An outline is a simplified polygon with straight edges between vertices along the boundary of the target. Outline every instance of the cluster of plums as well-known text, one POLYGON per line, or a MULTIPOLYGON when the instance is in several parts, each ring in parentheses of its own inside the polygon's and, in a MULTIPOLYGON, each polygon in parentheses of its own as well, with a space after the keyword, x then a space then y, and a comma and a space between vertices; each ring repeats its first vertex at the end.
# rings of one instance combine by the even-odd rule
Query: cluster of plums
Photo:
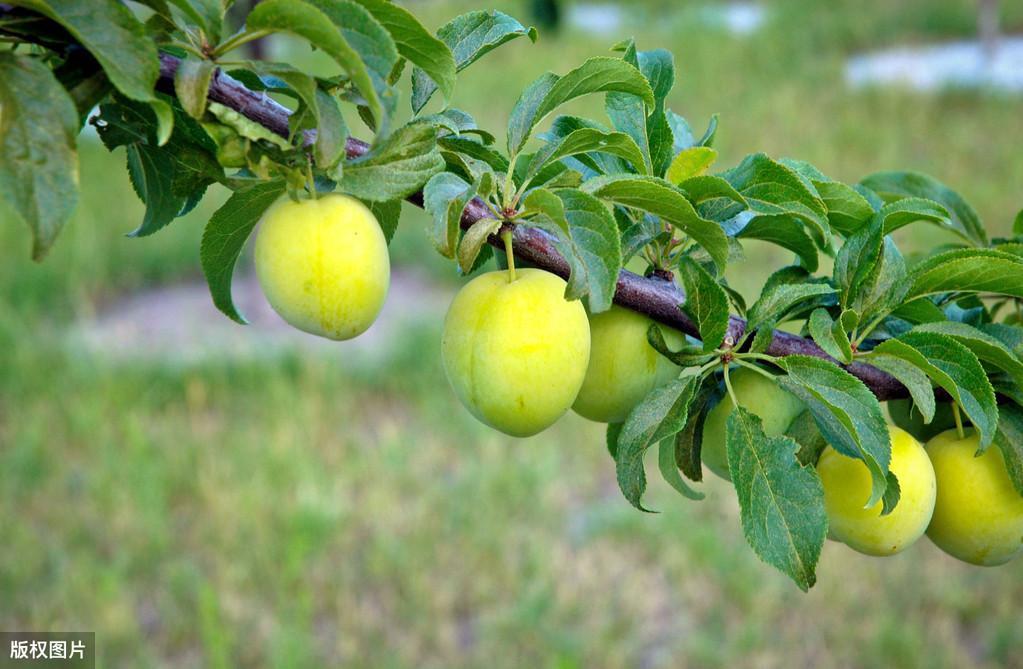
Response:
MULTIPOLYGON (((524 437, 542 432, 570 409, 593 421, 620 422, 654 388, 678 376, 681 370, 647 343, 648 317, 618 307, 590 316, 580 302, 564 299, 566 284, 560 277, 540 269, 521 269, 516 272, 496 271, 480 275, 461 288, 446 314, 442 339, 443 367, 458 398, 480 421, 511 436, 524 437)), ((901 498, 893 512, 881 516, 881 503, 866 509, 872 479, 864 463, 826 447, 816 466, 823 484, 831 537, 867 555, 891 555, 906 548, 925 533, 943 550, 960 559, 978 565, 1001 565, 1023 551, 1023 498, 1014 490, 1000 450, 993 446, 977 457, 978 437, 971 430, 934 432, 937 427, 948 427, 948 414, 924 426, 901 404, 889 403, 894 422, 903 427, 890 426, 892 450, 890 468, 899 479, 901 498)), ((387 243, 372 212, 354 198, 334 194, 312 199, 282 199, 264 213, 255 245, 257 277, 270 304, 287 322, 304 331, 337 340, 351 339, 369 328, 381 310, 390 283, 387 243)), ((736 397, 745 408, 761 417, 766 434, 782 435, 806 407, 771 379, 746 369, 738 369, 729 378, 736 397)), ((713 472, 728 480, 724 426, 735 405, 728 395, 707 415, 702 446, 702 461, 713 472)), ((677 349, 685 340, 679 332, 664 328, 667 343, 677 349)))

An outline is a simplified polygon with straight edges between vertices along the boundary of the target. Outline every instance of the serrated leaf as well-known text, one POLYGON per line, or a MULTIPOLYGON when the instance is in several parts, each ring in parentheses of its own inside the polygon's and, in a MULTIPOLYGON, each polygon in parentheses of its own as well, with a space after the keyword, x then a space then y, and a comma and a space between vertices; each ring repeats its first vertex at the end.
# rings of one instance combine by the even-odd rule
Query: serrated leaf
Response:
POLYGON ((951 321, 945 321, 922 324, 914 328, 913 332, 930 332, 949 336, 968 347, 979 359, 1007 373, 1017 383, 1023 386, 1023 362, 1016 353, 1011 350, 1000 340, 968 324, 951 321))
POLYGON ((649 107, 654 105, 653 93, 643 75, 634 67, 619 59, 604 57, 596 57, 588 60, 577 68, 560 77, 552 73, 544 74, 527 87, 513 109, 508 128, 508 148, 510 153, 517 154, 528 139, 534 126, 561 104, 586 94, 608 91, 617 91, 640 96, 649 107))
POLYGON ((616 224, 606 205, 595 197, 575 189, 558 189, 555 193, 562 203, 570 237, 575 248, 575 253, 570 255, 578 258, 579 262, 573 263, 569 280, 569 298, 586 295, 590 313, 599 313, 610 308, 616 290, 618 275, 622 265, 620 241, 616 224))
POLYGON ((682 478, 675 459, 675 438, 668 438, 661 441, 658 448, 658 466, 663 478, 669 485, 686 498, 694 500, 702 500, 705 495, 691 488, 682 478))
POLYGON ((912 223, 921 221, 935 223, 947 227, 951 225, 951 220, 948 210, 936 202, 922 198, 908 197, 884 205, 876 215, 883 220, 883 231, 885 235, 889 234, 912 223))
POLYGON ((61 25, 85 47, 100 64, 111 83, 127 97, 141 101, 155 100, 154 89, 159 73, 158 53, 154 44, 146 34, 145 27, 124 4, 115 0, 97 0, 86 3, 75 0, 19 0, 18 4, 47 16, 61 25))
POLYGON ((412 123, 397 130, 367 154, 357 159, 345 162, 340 186, 344 191, 362 199, 373 201, 383 201, 404 198, 422 189, 430 178, 444 169, 444 161, 437 149, 435 128, 427 124, 412 123))
POLYGON ((817 283, 781 283, 766 286, 760 297, 749 309, 747 313, 748 319, 747 330, 752 331, 781 322, 789 312, 806 300, 836 293, 836 289, 829 285, 817 283))
POLYGON ((799 444, 787 437, 770 437, 764 433, 760 418, 740 406, 727 418, 726 441, 729 470, 738 498, 744 535, 758 557, 788 575, 802 590, 807 591, 816 581, 815 569, 827 532, 827 518, 824 506, 823 486, 814 468, 801 466, 795 456, 799 444))
POLYGON ((647 485, 643 463, 643 455, 649 446, 674 435, 684 427, 688 413, 688 407, 698 384, 698 377, 688 376, 670 382, 651 391, 630 413, 623 424, 617 439, 617 449, 615 454, 617 477, 621 492, 631 504, 642 511, 650 511, 642 506, 641 497, 647 485))
MULTIPOLYGON (((513 18, 497 10, 485 10, 462 14, 440 28, 436 36, 451 49, 457 71, 461 71, 492 50, 509 41, 522 36, 528 36, 531 41, 536 42, 536 31, 533 27, 527 28, 513 18)), ((412 73, 412 108, 416 114, 423 108, 437 89, 437 84, 430 78, 430 74, 420 67, 416 67, 412 73)))
POLYGON ((795 171, 763 154, 754 154, 746 157, 738 166, 720 174, 745 197, 754 213, 760 214, 793 216, 807 224, 818 245, 824 246, 830 233, 826 206, 820 198, 795 171))
POLYGON ((901 498, 901 487, 897 477, 894 472, 890 471, 886 475, 887 483, 885 493, 882 499, 882 508, 880 516, 887 516, 895 509, 901 498))
POLYGON ((174 193, 172 188, 175 166, 173 159, 165 151, 140 143, 127 146, 127 166, 131 182, 140 199, 147 205, 142 224, 128 235, 132 237, 140 237, 149 235, 164 227, 175 218, 184 205, 187 198, 174 193))
POLYGON ((847 236, 853 233, 869 221, 874 216, 874 210, 864 196, 853 188, 841 182, 812 180, 812 182, 827 209, 829 222, 833 230, 847 236))
POLYGON ((532 156, 522 180, 523 187, 535 178, 545 166, 564 158, 584 153, 598 152, 618 156, 630 162, 638 172, 644 173, 646 169, 642 153, 631 137, 621 132, 606 132, 593 128, 580 128, 565 136, 549 142, 532 156))
POLYGON ((946 292, 988 292, 1023 297, 1023 258, 991 249, 960 249, 937 254, 916 265, 909 274, 910 288, 905 298, 907 302, 912 298, 946 292))
POLYGON ((200 251, 201 264, 215 306, 228 317, 240 323, 246 322, 233 303, 231 292, 231 280, 237 259, 246 241, 262 215, 280 196, 285 190, 285 184, 282 180, 258 183, 248 189, 235 192, 212 216, 203 233, 200 251))
POLYGON ((804 267, 812 272, 817 270, 819 263, 817 250, 818 246, 807 232, 805 226, 798 218, 785 214, 775 215, 757 214, 752 211, 744 211, 721 224, 723 228, 729 236, 739 239, 757 239, 772 243, 795 253, 804 267))
POLYGON ((465 232, 459 245, 457 254, 459 266, 463 273, 468 274, 472 269, 481 250, 490 236, 498 231, 502 225, 502 221, 492 218, 485 218, 476 222, 465 232))
POLYGON ((671 127, 664 110, 664 99, 673 87, 675 73, 672 53, 662 49, 637 52, 634 41, 630 40, 623 45, 623 61, 637 68, 650 84, 654 97, 653 108, 642 99, 632 94, 620 92, 611 92, 606 96, 605 111, 615 128, 633 138, 644 156, 645 166, 640 172, 662 174, 671 158, 674 139, 671 127))
POLYGON ((372 14, 375 19, 388 31, 394 41, 399 54, 415 66, 416 70, 424 74, 439 89, 446 100, 451 98, 455 86, 457 66, 451 50, 445 42, 429 33, 414 15, 402 7, 385 0, 355 0, 372 14))
POLYGON ((176 72, 174 82, 175 93, 183 108, 193 118, 200 119, 205 112, 210 81, 216 66, 213 61, 188 56, 181 61, 176 72))
POLYGON ((1002 407, 997 431, 994 442, 1001 452, 1010 478, 1016 491, 1023 496, 1023 409, 1019 406, 1010 404, 1002 407))
POLYGON ((844 364, 852 363, 852 351, 850 342, 847 334, 843 328, 841 322, 833 319, 826 309, 818 308, 812 312, 808 322, 808 329, 811 336, 818 345, 827 353, 844 364))
POLYGON ((431 238, 439 253, 449 258, 454 257, 460 228, 460 219, 466 204, 475 194, 475 188, 454 174, 447 172, 441 172, 430 179, 423 189, 424 208, 433 218, 434 223, 431 233, 431 238))
POLYGON ((967 347, 947 335, 928 332, 911 331, 902 335, 897 339, 890 339, 877 346, 872 354, 884 354, 903 359, 924 371, 933 382, 946 390, 965 412, 979 432, 982 446, 986 447, 993 439, 998 419, 998 409, 993 388, 977 356, 967 347))
POLYGON ((686 300, 681 309, 696 323, 705 352, 712 352, 721 345, 727 332, 729 321, 729 302, 727 294, 717 281, 697 263, 684 255, 679 259, 678 274, 686 293, 686 300))
POLYGON ((877 193, 888 202, 907 197, 917 197, 932 200, 942 205, 951 213, 952 219, 951 229, 977 245, 982 246, 987 244, 986 232, 975 211, 960 195, 932 177, 920 173, 908 171, 888 171, 873 174, 863 179, 861 184, 877 193))
POLYGON ((891 355, 884 351, 873 350, 865 360, 871 365, 889 374, 906 386, 909 391, 915 406, 920 412, 925 424, 929 424, 933 419, 936 408, 933 386, 927 373, 913 362, 897 355, 891 355))
POLYGON ((364 203, 371 211, 378 222, 384 234, 386 242, 390 243, 396 231, 399 222, 401 210, 401 200, 393 200, 382 202, 366 202, 364 203))
POLYGON ((37 260, 42 259, 71 215, 77 201, 78 187, 78 171, 75 138, 78 132, 78 116, 73 102, 49 69, 38 59, 0 51, 0 194, 13 210, 31 229, 33 237, 32 257, 37 260))
POLYGON ((305 39, 328 55, 344 69, 365 100, 374 119, 382 119, 385 112, 379 93, 387 86, 386 80, 398 57, 396 48, 389 34, 360 6, 346 0, 263 0, 247 15, 246 24, 250 30, 264 30, 274 32, 289 32, 305 39), (365 53, 349 40, 355 38, 365 53))
POLYGON ((690 406, 685 427, 675 436, 675 463, 679 470, 689 479, 697 482, 702 481, 702 470, 701 451, 704 427, 708 413, 718 402, 722 395, 720 385, 712 375, 704 378, 690 406))
POLYGON ((581 189, 595 196, 621 205, 650 213, 662 219, 691 237, 707 251, 719 269, 723 269, 727 262, 729 249, 726 235, 718 224, 700 217, 690 202, 674 187, 662 179, 647 176, 610 175, 587 180, 581 189))
POLYGON ((886 480, 891 454, 890 438, 883 413, 874 394, 858 379, 839 366, 821 359, 800 355, 778 358, 777 364, 789 373, 779 379, 779 383, 802 400, 811 411, 819 429, 834 449, 848 456, 861 459, 866 465, 872 477, 872 493, 864 508, 869 508, 882 499, 887 484, 886 480))
POLYGON ((677 185, 690 178, 702 176, 715 161, 718 155, 716 150, 708 147, 696 146, 681 151, 672 159, 664 178, 671 183, 677 185))
POLYGON ((736 204, 744 209, 749 207, 743 196, 737 191, 725 180, 718 176, 704 175, 702 176, 693 176, 685 179, 679 184, 679 188, 694 205, 698 205, 723 199, 730 204, 736 204))

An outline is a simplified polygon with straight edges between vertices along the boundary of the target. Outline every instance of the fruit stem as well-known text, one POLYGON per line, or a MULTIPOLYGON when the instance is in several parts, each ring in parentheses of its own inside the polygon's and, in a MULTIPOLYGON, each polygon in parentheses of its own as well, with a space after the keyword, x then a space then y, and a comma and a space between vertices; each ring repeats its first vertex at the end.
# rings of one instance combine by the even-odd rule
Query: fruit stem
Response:
POLYGON ((749 369, 758 373, 776 383, 777 379, 774 375, 758 366, 738 358, 733 358, 733 362, 741 366, 749 369))
POLYGON ((509 283, 516 281, 516 275, 514 257, 512 243, 512 232, 510 229, 502 232, 501 237, 504 242, 508 268, 509 283))
POLYGON ((730 381, 729 372, 729 365, 725 364, 723 367, 723 371, 724 379, 727 391, 732 400, 734 407, 738 407, 739 403, 736 395, 733 389, 730 381))
POLYGON ((962 418, 958 402, 953 402, 952 405, 954 419, 958 436, 961 441, 965 436, 963 425, 962 418))
POLYGON ((312 168, 312 163, 310 159, 306 165, 307 172, 308 186, 311 195, 311 199, 316 200, 318 199, 318 195, 314 176, 312 168))

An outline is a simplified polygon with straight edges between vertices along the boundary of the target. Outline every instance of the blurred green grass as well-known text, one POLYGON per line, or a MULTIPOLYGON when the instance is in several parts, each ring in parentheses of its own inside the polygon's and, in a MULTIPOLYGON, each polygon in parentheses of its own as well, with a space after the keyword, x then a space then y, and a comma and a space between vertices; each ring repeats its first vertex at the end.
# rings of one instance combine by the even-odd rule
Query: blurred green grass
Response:
MULTIPOLYGON (((476 423, 448 392, 439 361, 439 318, 405 334, 381 362, 369 364, 302 351, 242 362, 226 360, 187 366, 121 360, 65 346, 65 332, 128 292, 198 276, 198 241, 203 223, 225 196, 217 191, 195 212, 149 239, 126 239, 143 211, 123 174, 123 153, 108 154, 89 136, 82 140, 82 195, 76 217, 44 264, 29 262, 27 231, 0 210, 0 531, 0 629, 95 629, 104 666, 546 666, 553 667, 766 666, 1023 666, 1023 565, 974 569, 944 556, 925 541, 886 561, 866 558, 829 542, 822 557, 817 588, 805 596, 745 548, 730 487, 717 480, 706 482, 707 501, 689 503, 655 482, 648 500, 660 515, 636 513, 618 494, 600 427, 569 415, 544 436, 510 441, 476 423)), ((971 35, 974 5, 969 0, 821 2, 794 0, 770 4, 772 18, 760 33, 742 39, 700 26, 690 3, 635 3, 626 33, 605 38, 573 32, 511 45, 464 73, 454 103, 473 112, 484 128, 501 129, 520 89, 547 65, 560 72, 633 33, 642 48, 666 47, 675 53, 679 77, 670 104, 700 129, 712 112, 721 112, 720 167, 728 167, 752 150, 807 159, 832 176, 850 181, 877 169, 910 168, 933 174, 963 192, 996 234, 1004 234, 1023 200, 1021 100, 956 92, 927 97, 896 90, 849 91, 842 82, 843 59, 853 50, 971 35)), ((409 207, 392 251, 396 266, 426 263, 435 278, 455 282, 456 272, 428 249, 422 214, 409 207)), ((764 276, 789 258, 770 248, 750 245, 748 260, 731 273, 736 285, 750 298, 764 276)), ((438 1, 413 7, 433 27, 471 4, 438 1)), ((941 242, 941 236, 919 226, 900 239, 911 250, 941 242)), ((284 42, 277 56, 323 68, 317 57, 284 42)), ((1006 26, 1023 27, 1023 10, 1006 6, 1006 26)), ((599 100, 573 103, 574 111, 599 114, 599 100)), ((497 5, 519 16, 525 3, 497 5)))

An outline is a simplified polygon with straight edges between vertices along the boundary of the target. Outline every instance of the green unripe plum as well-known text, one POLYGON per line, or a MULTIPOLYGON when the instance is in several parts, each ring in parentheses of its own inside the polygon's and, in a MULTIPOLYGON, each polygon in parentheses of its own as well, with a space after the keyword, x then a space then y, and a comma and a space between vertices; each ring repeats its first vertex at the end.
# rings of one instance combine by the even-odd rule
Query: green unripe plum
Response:
POLYGON ((938 492, 934 515, 927 533, 931 540, 945 552, 963 561, 980 566, 994 566, 1004 564, 1023 552, 1023 498, 1013 486, 1000 449, 995 445, 989 446, 981 456, 974 457, 979 445, 979 436, 969 428, 961 440, 956 430, 944 432, 930 441, 926 448, 936 473, 938 492))
MULTIPOLYGON (((653 321, 647 317, 622 307, 614 306, 609 310, 589 317, 591 344, 589 363, 583 383, 572 409, 590 420, 607 423, 624 421, 629 412, 653 389, 680 375, 681 368, 656 351, 647 341, 647 332, 653 321)), ((679 349, 686 341, 681 333, 670 328, 661 327, 666 343, 673 349, 679 349)))
POLYGON ((938 434, 955 427, 954 412, 950 403, 941 403, 937 404, 934 417, 931 423, 924 423, 922 415, 910 399, 891 400, 887 404, 889 416, 894 424, 913 435, 918 441, 926 442, 938 434))
POLYGON ((303 331, 336 340, 351 339, 368 329, 380 312, 389 289, 389 260, 386 240, 373 213, 358 200, 344 195, 333 194, 295 202, 286 198, 272 205, 262 217, 255 244, 255 265, 260 285, 271 306, 286 322, 303 331))
POLYGON ((549 427, 569 409, 576 398, 585 376, 590 352, 590 332, 585 310, 580 302, 564 299, 565 282, 554 274, 538 269, 519 269, 513 282, 506 271, 489 272, 473 279, 458 292, 446 315, 442 338, 442 361, 448 379, 458 398, 479 420, 509 435, 520 437, 531 436, 549 427))
MULTIPOLYGON (((795 418, 805 410, 805 405, 795 396, 780 387, 778 383, 752 370, 741 368, 731 372, 729 379, 733 390, 743 408, 758 416, 762 420, 764 432, 770 436, 782 435, 789 427, 795 418)), ((730 395, 726 395, 708 414, 704 425, 701 452, 702 463, 723 479, 730 480, 727 457, 726 440, 726 426, 728 418, 735 408, 730 395)))
POLYGON ((924 534, 934 512, 936 492, 935 472, 924 448, 911 434, 895 426, 889 426, 891 445, 890 469, 898 479, 901 494, 898 504, 888 515, 881 516, 883 505, 880 501, 868 508, 863 508, 872 493, 872 478, 866 465, 862 460, 845 456, 829 446, 821 454, 817 467, 822 482, 831 538, 841 541, 856 551, 872 556, 889 556, 904 550, 924 534))

